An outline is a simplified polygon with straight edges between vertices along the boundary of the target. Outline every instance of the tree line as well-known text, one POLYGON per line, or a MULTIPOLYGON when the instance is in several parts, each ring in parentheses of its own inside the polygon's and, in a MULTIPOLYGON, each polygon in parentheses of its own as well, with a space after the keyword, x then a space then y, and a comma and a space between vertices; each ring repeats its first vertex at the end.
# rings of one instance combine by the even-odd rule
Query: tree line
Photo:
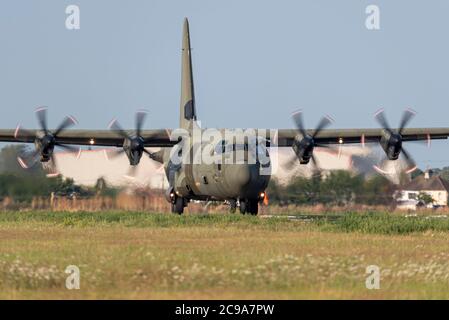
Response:
POLYGON ((397 187, 384 177, 380 176, 374 176, 367 178, 362 175, 356 175, 350 172, 341 170, 329 172, 325 177, 313 176, 312 178, 298 177, 293 177, 288 184, 280 184, 276 179, 272 179, 267 190, 268 195, 271 203, 276 203, 281 205, 294 204, 304 204, 313 205, 317 204, 334 205, 342 206, 352 204, 381 205, 390 205, 393 201, 393 195, 397 187))
MULTIPOLYGON (((286 184, 280 184, 276 179, 272 178, 267 190, 270 202, 282 205, 291 204, 302 204, 313 205, 317 204, 334 205, 364 204, 369 205, 391 205, 394 200, 393 196, 398 187, 385 178, 379 175, 368 177, 341 170, 342 171, 332 171, 323 177, 314 175, 312 178, 294 177, 286 184)), ((49 196, 53 193, 57 196, 86 196, 101 195, 114 196, 118 193, 119 189, 109 187, 103 178, 99 179, 94 187, 86 187, 75 184, 73 180, 61 177, 47 178, 44 170, 39 163, 26 171, 17 163, 17 156, 25 156, 33 150, 26 145, 7 145, 0 150, 0 200, 6 197, 10 197, 17 200, 28 201, 35 197, 42 197, 49 196)), ((441 169, 432 169, 433 173, 449 178, 449 166, 441 169)), ((411 178, 424 173, 418 169, 411 178)))
POLYGON ((35 197, 44 197, 52 195, 67 197, 79 196, 108 195, 113 196, 117 193, 116 189, 108 187, 103 179, 100 178, 96 185, 91 188, 86 187, 75 184, 72 178, 64 178, 60 176, 48 178, 42 166, 39 162, 34 166, 25 170, 18 164, 17 157, 20 156, 25 157, 33 151, 28 147, 24 145, 9 145, 2 148, 0 152, 0 200, 9 197, 18 201, 22 201, 26 202, 30 201, 35 197))

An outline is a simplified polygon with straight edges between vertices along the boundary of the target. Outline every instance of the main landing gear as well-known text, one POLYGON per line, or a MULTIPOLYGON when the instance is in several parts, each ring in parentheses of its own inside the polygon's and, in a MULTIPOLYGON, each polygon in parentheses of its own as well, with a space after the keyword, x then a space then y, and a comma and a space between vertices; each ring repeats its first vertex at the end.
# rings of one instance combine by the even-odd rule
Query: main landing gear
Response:
POLYGON ((172 203, 171 205, 171 209, 172 213, 175 213, 180 215, 183 214, 184 210, 184 209, 187 205, 187 200, 181 197, 176 197, 172 203))
POLYGON ((189 199, 184 198, 177 195, 177 194, 174 190, 174 188, 170 188, 166 191, 165 196, 168 202, 171 203, 171 212, 174 213, 181 215, 184 211, 184 208, 188 206, 189 199))
POLYGON ((258 213, 259 202, 256 198, 255 200, 251 199, 243 199, 241 200, 240 201, 240 211, 242 214, 246 214, 247 213, 253 215, 257 215, 258 213))

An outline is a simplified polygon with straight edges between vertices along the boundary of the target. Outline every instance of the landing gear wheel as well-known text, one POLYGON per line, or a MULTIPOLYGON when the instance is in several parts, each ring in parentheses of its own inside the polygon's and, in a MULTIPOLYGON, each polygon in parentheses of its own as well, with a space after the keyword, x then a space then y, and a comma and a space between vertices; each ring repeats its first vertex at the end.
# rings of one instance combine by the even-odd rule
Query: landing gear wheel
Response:
POLYGON ((258 201, 256 200, 248 200, 248 207, 247 211, 252 215, 254 215, 254 216, 258 214, 258 201))
POLYGON ((172 213, 176 213, 180 215, 183 214, 185 203, 184 199, 181 197, 177 197, 175 201, 172 205, 172 213))
POLYGON ((241 200, 240 203, 240 207, 239 205, 240 212, 241 214, 245 214, 247 211, 247 201, 245 200, 241 200))
POLYGON ((229 203, 230 207, 229 211, 230 209, 230 213, 235 213, 236 211, 236 209, 237 205, 236 200, 230 200, 229 203))
POLYGON ((252 200, 247 199, 243 200, 240 200, 240 211, 243 215, 244 214, 248 213, 252 215, 257 215, 258 213, 258 201, 256 200, 252 200))

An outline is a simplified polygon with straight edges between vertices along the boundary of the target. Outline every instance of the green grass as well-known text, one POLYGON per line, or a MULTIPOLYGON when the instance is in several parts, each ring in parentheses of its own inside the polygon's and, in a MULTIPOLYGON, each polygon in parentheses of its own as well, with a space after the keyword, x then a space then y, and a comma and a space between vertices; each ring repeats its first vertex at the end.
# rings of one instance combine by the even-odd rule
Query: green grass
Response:
POLYGON ((0 212, 0 223, 27 223, 32 222, 71 227, 119 226, 145 228, 167 228, 203 226, 226 228, 230 227, 241 228, 260 228, 270 230, 296 230, 301 229, 340 232, 354 232, 372 234, 392 234, 396 235, 430 231, 443 232, 449 232, 449 218, 444 216, 409 216, 393 215, 386 212, 372 212, 364 213, 342 212, 338 214, 317 216, 296 214, 297 219, 291 219, 281 216, 273 218, 263 218, 233 214, 195 214, 179 216, 179 215, 142 212, 123 211, 107 212, 59 212, 37 211, 25 211, 21 212, 0 212), (308 219, 300 219, 304 216, 308 219))
POLYGON ((345 214, 332 221, 326 219, 318 220, 314 223, 323 231, 350 232, 355 232, 371 234, 402 235, 419 232, 433 231, 440 232, 449 232, 449 217, 413 216, 406 216, 392 215, 384 212, 378 213, 374 212, 365 214, 351 213, 345 214))
POLYGON ((121 226, 127 227, 150 228, 154 227, 161 228, 202 226, 219 227, 233 227, 246 228, 254 226, 265 228, 275 229, 280 227, 290 229, 299 224, 299 222, 290 223, 287 218, 275 219, 260 219, 256 217, 235 214, 231 215, 217 214, 203 214, 181 215, 140 212, 124 211, 102 212, 59 212, 37 211, 24 211, 22 212, 6 212, 0 213, 0 223, 27 223, 31 222, 40 223, 70 227, 121 226))
POLYGON ((269 218, 224 214, 178 216, 170 214, 154 214, 142 212, 0 212, 0 298, 70 298, 77 299, 110 298, 203 298, 241 298, 245 299, 262 298, 360 298, 365 299, 388 298, 449 298, 447 287, 449 280, 449 226, 447 218, 407 217, 378 212, 364 214, 344 213, 307 220, 289 220, 284 217, 269 218), (65 288, 65 267, 73 264, 79 266, 81 273, 81 291, 70 291, 65 288), (381 290, 369 290, 365 288, 365 268, 373 263, 381 268, 381 290))

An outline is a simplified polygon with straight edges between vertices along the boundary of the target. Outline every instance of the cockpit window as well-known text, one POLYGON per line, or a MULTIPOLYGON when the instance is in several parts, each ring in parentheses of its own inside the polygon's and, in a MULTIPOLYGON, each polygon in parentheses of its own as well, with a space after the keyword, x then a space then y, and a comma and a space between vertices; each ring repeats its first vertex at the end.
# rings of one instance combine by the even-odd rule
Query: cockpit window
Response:
POLYGON ((233 153, 237 151, 245 151, 245 159, 250 160, 260 159, 263 157, 269 157, 268 149, 262 144, 257 146, 252 144, 248 146, 248 143, 240 144, 233 143, 233 144, 227 142, 223 140, 215 146, 215 154, 219 155, 222 154, 229 154, 233 153))
POLYGON ((215 154, 221 154, 225 153, 226 143, 224 140, 220 141, 215 147, 215 154))

